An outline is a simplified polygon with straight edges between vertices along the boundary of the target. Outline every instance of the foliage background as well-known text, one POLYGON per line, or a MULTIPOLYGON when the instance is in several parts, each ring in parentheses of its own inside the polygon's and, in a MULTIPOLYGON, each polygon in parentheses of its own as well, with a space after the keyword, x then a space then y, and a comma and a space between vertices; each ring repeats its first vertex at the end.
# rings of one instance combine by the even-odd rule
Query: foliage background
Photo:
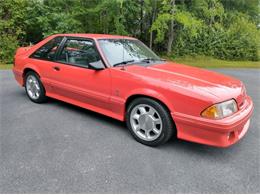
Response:
POLYGON ((153 49, 169 57, 205 55, 220 59, 237 60, 248 60, 255 61, 259 60, 259 45, 260 41, 259 26, 259 7, 260 5, 259 0, 0 0, 0 62, 5 63, 11 63, 13 58, 14 53, 17 47, 36 43, 49 35, 56 33, 102 33, 127 35, 136 37, 140 39, 153 49))

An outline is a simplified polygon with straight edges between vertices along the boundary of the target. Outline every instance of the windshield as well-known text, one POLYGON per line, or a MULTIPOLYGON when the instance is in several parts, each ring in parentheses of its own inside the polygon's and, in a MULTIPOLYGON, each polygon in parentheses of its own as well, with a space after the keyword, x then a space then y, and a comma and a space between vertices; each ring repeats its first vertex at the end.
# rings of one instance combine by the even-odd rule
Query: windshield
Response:
POLYGON ((156 60, 160 60, 160 58, 152 51, 140 41, 139 40, 123 39, 102 39, 98 41, 102 51, 104 54, 110 65, 114 66, 115 65, 120 64, 124 64, 132 62, 142 62, 142 61, 147 59, 156 60))

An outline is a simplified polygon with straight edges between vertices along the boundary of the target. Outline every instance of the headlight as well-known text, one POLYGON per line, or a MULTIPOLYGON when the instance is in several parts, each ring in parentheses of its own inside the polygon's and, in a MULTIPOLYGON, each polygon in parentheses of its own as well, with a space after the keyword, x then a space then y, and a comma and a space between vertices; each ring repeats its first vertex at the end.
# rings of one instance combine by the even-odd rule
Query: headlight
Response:
POLYGON ((221 103, 215 104, 211 106, 204 110, 201 114, 201 116, 208 118, 215 119, 221 119, 225 117, 229 116, 236 112, 238 110, 236 101, 233 98, 232 100, 226 101, 221 103))

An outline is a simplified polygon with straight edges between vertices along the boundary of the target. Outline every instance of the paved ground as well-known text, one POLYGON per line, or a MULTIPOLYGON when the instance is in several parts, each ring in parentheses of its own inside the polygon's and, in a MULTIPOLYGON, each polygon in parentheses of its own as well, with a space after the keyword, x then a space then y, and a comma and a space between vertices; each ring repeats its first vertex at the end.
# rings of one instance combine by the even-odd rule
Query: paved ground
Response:
POLYGON ((250 193, 260 193, 260 158, 260 119, 260 70, 217 70, 237 77, 244 81, 247 87, 248 94, 252 96, 255 106, 255 110, 250 129, 246 136, 237 144, 227 149, 220 149, 182 141, 171 141, 160 148, 151 148, 140 144, 134 141, 122 123, 104 116, 54 100, 42 105, 35 104, 28 100, 23 89, 16 84, 10 71, 0 71, 0 78, 0 177, 0 193, 250 193))

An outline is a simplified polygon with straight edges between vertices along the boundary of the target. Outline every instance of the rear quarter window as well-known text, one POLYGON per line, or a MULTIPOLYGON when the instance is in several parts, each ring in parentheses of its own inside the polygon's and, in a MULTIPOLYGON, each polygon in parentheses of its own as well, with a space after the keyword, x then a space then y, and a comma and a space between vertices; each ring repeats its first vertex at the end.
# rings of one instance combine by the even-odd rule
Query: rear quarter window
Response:
POLYGON ((54 38, 42 46, 33 53, 30 57, 39 59, 50 60, 54 60, 55 55, 59 46, 60 45, 63 38, 64 37, 56 37, 54 38))

